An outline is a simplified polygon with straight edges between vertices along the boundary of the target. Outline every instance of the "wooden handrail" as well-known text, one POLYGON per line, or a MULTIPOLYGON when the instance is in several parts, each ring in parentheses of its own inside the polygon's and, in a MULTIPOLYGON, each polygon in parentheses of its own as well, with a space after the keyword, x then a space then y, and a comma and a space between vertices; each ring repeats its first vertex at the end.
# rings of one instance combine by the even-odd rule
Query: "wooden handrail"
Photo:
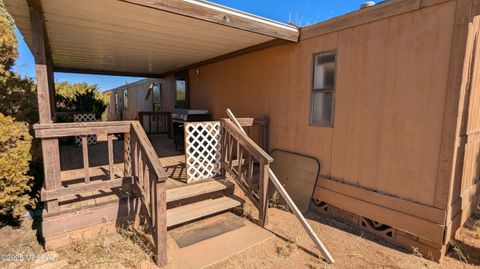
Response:
MULTIPOLYGON (((268 180, 270 179, 281 195, 287 203, 289 207, 293 212, 302 225, 305 230, 322 254, 326 260, 330 264, 334 263, 334 259, 322 242, 318 237, 313 229, 304 217, 287 192, 276 176, 271 169, 267 166, 268 173, 266 179, 268 187, 268 180)), ((241 125, 229 108, 225 111, 229 117, 235 125, 242 133, 246 134, 241 125)), ((266 209, 265 207, 263 212, 259 212, 265 214, 266 209)), ((264 195, 266 193, 261 193, 264 195)))
POLYGON ((154 240, 156 259, 157 265, 160 267, 166 264, 167 227, 166 222, 166 182, 167 176, 154 149, 143 128, 139 121, 134 121, 131 126, 128 148, 131 166, 131 173, 135 181, 135 186, 140 198, 143 212, 154 240))
POLYGON ((267 153, 259 146, 246 134, 239 129, 231 120, 227 119, 222 119, 223 124, 225 129, 244 147, 253 155, 259 160, 263 160, 269 163, 273 161, 273 158, 267 153))
MULTIPOLYGON (((222 168, 234 178, 250 200, 259 209, 259 223, 264 227, 267 223, 267 216, 268 202, 267 198, 268 184, 268 172, 270 164, 274 159, 260 147, 244 132, 229 119, 222 119, 223 136, 222 139, 222 168)), ((249 124, 246 120, 244 123, 249 124)))
POLYGON ((158 182, 164 182, 168 178, 164 170, 156 153, 152 144, 151 143, 142 127, 138 121, 134 121, 131 125, 133 131, 136 136, 139 142, 139 146, 144 153, 147 158, 146 159, 147 163, 154 172, 157 178, 158 182))
POLYGON ((105 133, 125 133, 130 131, 130 127, 133 122, 131 121, 117 121, 113 122, 94 122, 64 123, 42 124, 35 124, 33 127, 35 131, 35 136, 38 138, 55 138, 73 136, 81 136, 105 133))

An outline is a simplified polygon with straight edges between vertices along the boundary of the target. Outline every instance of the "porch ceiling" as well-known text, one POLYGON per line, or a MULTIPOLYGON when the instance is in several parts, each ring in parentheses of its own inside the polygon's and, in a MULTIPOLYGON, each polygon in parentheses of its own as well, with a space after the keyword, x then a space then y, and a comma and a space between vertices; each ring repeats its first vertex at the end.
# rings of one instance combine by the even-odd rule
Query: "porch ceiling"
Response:
MULTIPOLYGON (((200 0, 101 0, 40 0, 44 15, 48 42, 55 71, 62 71, 86 73, 122 74, 148 76, 154 76, 277 39, 295 41, 299 38, 297 28, 200 0)), ((27 44, 32 50, 32 37, 27 0, 5 0, 6 8, 12 15, 27 44)))

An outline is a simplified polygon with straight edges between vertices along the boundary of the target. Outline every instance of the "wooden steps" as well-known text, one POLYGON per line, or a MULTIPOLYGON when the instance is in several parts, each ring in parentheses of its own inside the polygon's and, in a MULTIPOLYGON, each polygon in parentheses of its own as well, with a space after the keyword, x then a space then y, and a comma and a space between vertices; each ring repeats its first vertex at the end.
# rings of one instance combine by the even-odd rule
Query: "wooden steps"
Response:
POLYGON ((220 198, 214 199, 205 200, 198 202, 182 206, 167 210, 167 227, 171 227, 180 225, 186 223, 209 216, 223 212, 228 211, 236 207, 241 206, 243 202, 240 198, 236 197, 225 196, 220 198))
POLYGON ((184 201, 197 197, 217 193, 224 193, 227 191, 233 192, 234 184, 225 180, 211 180, 213 181, 204 182, 177 188, 171 189, 166 190, 166 197, 167 203, 173 203, 177 202, 184 201))

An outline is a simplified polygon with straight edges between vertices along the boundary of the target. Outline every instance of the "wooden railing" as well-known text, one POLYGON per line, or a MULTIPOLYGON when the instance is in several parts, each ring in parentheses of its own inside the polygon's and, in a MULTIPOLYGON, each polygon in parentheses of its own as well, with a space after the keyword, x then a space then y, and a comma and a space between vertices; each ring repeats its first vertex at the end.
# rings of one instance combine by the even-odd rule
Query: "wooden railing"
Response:
POLYGON ((56 213, 59 211, 58 204, 58 199, 70 195, 77 195, 83 193, 101 189, 119 187, 125 185, 132 184, 131 178, 125 177, 115 178, 113 158, 113 145, 112 141, 113 134, 123 133, 127 135, 130 131, 131 122, 93 122, 89 123, 59 123, 36 125, 34 126, 36 138, 42 138, 42 146, 45 178, 44 185, 41 191, 41 200, 46 202, 46 208, 49 213, 56 213), (84 184, 73 184, 67 187, 62 186, 61 177, 60 152, 59 139, 72 136, 80 136, 82 141, 82 145, 84 184), (97 135, 100 134, 107 134, 108 140, 108 158, 109 176, 110 180, 106 181, 91 181, 88 148, 88 135, 97 135))
POLYGON ((169 138, 172 136, 172 131, 171 112, 138 112, 138 119, 143 127, 147 134, 167 134, 169 138))
MULTIPOLYGON (((267 196, 269 180, 269 167, 273 159, 246 134, 242 132, 233 122, 228 119, 222 119, 222 168, 234 178, 250 200, 259 211, 259 221, 260 225, 265 226, 267 222, 268 197, 267 196)), ((245 119, 241 119, 242 125, 248 125, 245 119)))
POLYGON ((269 119, 266 115, 265 117, 261 119, 251 118, 239 118, 237 119, 242 126, 245 130, 247 134, 251 137, 255 127, 258 129, 258 144, 264 151, 269 152, 269 139, 268 141, 269 134, 269 119))
POLYGON ((135 180, 135 185, 141 199, 144 214, 153 237, 156 250, 156 257, 157 265, 161 266, 166 265, 167 223, 166 216, 166 183, 167 177, 163 168, 151 143, 139 122, 133 122, 129 138, 131 147, 129 152, 131 163, 133 177, 135 180))
POLYGON ((136 190, 142 202, 143 210, 142 214, 148 222, 155 243, 157 264, 161 266, 166 264, 166 191, 165 182, 167 177, 156 153, 140 123, 135 121, 123 121, 119 122, 58 123, 50 124, 38 124, 34 126, 36 137, 42 139, 42 146, 45 178, 44 185, 41 191, 41 200, 45 202, 48 214, 55 214, 60 212, 58 199, 68 196, 117 187, 128 187, 136 190), (62 187, 59 138, 79 135, 82 140, 83 170, 84 183, 77 183, 62 187), (109 178, 105 180, 92 180, 89 154, 88 135, 100 135, 107 134, 108 168, 109 178), (123 144, 123 176, 117 176, 115 172, 113 134, 123 134, 124 139, 123 144))

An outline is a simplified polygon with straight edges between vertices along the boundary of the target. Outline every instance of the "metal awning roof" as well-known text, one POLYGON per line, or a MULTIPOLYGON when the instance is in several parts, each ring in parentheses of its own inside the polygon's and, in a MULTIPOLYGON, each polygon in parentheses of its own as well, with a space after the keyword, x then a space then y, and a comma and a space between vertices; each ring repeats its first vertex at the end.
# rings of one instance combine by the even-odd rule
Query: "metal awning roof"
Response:
POLYGON ((278 39, 298 41, 298 29, 293 26, 280 23, 202 0, 36 0, 5 0, 6 8, 13 17, 27 44, 32 48, 32 39, 28 1, 40 3, 43 10, 48 43, 55 71, 154 76, 200 62, 278 39))

